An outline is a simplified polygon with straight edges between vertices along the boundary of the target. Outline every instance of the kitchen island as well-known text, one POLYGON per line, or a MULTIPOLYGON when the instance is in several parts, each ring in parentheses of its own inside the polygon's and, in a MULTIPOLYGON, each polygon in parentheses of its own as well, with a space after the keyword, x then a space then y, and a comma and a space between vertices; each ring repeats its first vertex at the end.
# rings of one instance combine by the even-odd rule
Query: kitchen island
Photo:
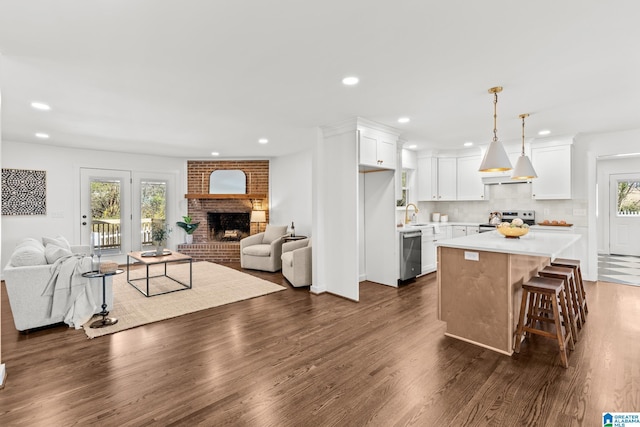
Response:
POLYGON ((496 231, 437 241, 438 255, 437 279, 438 283, 438 318, 448 324, 445 335, 478 345, 508 355, 512 355, 513 341, 518 319, 522 285, 557 257, 572 257, 573 245, 582 237, 577 234, 562 233, 530 232, 518 239, 506 238, 496 231))

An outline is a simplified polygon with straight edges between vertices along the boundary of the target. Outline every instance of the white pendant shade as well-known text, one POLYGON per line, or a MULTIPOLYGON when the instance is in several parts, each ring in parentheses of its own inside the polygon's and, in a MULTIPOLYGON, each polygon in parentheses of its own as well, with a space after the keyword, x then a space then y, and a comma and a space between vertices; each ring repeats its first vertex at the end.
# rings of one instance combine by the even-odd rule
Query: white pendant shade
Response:
POLYGON ((515 180, 520 179, 530 179, 537 178, 537 175, 530 161, 530 159, 524 154, 519 157, 513 170, 511 179, 515 180))
POLYGON ((482 162, 479 169, 480 172, 490 172, 507 171, 513 169, 507 154, 501 142, 497 140, 493 140, 486 151, 482 162))

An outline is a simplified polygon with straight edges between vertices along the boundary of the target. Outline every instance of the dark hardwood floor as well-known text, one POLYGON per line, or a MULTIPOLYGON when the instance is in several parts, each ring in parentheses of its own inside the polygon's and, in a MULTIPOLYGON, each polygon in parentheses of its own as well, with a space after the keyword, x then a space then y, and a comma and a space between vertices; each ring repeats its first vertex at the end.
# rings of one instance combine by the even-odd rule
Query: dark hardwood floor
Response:
POLYGON ((89 340, 82 331, 59 326, 22 335, 15 330, 4 286, 2 290, 2 355, 8 374, 5 390, 0 390, 0 426, 59 426, 99 424, 105 426, 185 425, 230 426, 485 426, 601 426, 603 411, 640 411, 640 287, 606 283, 586 283, 590 313, 575 349, 569 356, 570 369, 561 368, 555 342, 538 336, 523 344, 521 354, 509 357, 444 336, 445 324, 436 319, 437 297, 435 273, 396 289, 366 282, 361 285, 359 304, 331 295, 311 295, 307 289, 291 289, 280 274, 253 273, 258 276, 286 286, 288 290, 89 340))

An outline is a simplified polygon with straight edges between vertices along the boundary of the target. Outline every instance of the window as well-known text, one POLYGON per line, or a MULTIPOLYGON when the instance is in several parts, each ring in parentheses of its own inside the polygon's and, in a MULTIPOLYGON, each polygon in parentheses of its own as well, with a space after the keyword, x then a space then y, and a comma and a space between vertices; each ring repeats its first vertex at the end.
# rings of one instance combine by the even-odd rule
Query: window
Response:
POLYGON ((405 207, 409 202, 410 182, 411 184, 410 174, 413 172, 404 168, 401 175, 401 198, 397 200, 396 205, 398 207, 405 207))
POLYGON ((618 181, 617 198, 617 216, 636 216, 640 215, 640 181, 618 181))
POLYGON ((167 186, 166 182, 158 181, 142 180, 140 183, 140 191, 141 197, 140 201, 141 219, 141 241, 143 249, 147 249, 153 244, 152 231, 154 227, 166 227, 167 186))

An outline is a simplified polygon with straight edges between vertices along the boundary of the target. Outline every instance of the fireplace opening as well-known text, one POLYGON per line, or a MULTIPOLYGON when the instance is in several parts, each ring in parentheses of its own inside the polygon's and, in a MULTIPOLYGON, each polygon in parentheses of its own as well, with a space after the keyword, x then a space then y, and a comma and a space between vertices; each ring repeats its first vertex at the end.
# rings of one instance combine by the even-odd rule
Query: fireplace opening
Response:
POLYGON ((238 241, 250 235, 250 212, 207 212, 209 231, 209 241, 238 241))

